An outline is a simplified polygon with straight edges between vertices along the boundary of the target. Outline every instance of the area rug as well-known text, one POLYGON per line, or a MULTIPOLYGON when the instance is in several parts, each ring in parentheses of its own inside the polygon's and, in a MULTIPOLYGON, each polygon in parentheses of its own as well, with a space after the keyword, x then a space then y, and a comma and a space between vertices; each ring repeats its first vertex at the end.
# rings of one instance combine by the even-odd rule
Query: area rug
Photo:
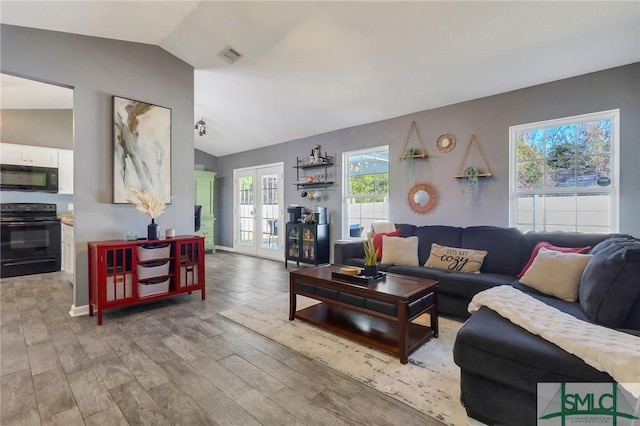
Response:
MULTIPOLYGON (((298 320, 288 321, 289 295, 285 293, 274 298, 255 302, 219 313, 224 317, 285 346, 316 360, 447 424, 454 425, 480 424, 467 417, 459 401, 459 368, 453 363, 452 346, 461 323, 443 318, 439 322, 439 338, 430 340, 409 356, 409 364, 402 365, 396 357, 339 336, 298 320)), ((298 295, 297 308, 301 309, 319 302, 298 295)))

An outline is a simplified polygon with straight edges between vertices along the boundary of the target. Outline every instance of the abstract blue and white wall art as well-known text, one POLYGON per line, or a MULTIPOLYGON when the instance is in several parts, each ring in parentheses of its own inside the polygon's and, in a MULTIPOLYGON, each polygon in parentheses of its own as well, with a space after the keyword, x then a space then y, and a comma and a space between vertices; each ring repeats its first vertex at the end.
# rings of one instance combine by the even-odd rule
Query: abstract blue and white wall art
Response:
POLYGON ((130 190, 135 189, 147 194, 163 194, 171 191, 171 109, 120 97, 113 96, 113 140, 114 144, 113 203, 128 203, 126 199, 131 197, 130 190))

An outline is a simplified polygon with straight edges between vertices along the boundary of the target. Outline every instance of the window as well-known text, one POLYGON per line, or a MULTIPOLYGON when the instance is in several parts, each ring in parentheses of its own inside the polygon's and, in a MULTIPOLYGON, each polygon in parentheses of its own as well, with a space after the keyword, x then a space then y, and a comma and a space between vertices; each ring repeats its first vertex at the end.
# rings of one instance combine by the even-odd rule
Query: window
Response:
POLYGON ((343 168, 344 207, 343 222, 343 238, 359 238, 365 235, 374 221, 383 220, 388 220, 389 160, 388 146, 369 149, 343 153, 343 164, 348 166, 343 168))
POLYGON ((510 127, 510 225, 524 231, 617 232, 618 220, 618 183, 619 109, 597 113, 510 127))

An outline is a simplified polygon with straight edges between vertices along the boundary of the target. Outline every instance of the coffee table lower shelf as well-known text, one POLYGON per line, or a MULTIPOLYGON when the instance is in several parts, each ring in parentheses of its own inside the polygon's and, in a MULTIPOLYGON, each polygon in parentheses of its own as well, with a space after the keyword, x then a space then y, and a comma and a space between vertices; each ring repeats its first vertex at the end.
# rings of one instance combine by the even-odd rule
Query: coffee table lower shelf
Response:
MULTIPOLYGON (((331 304, 319 303, 295 312, 295 318, 299 319, 345 337, 376 348, 401 358, 402 364, 407 362, 402 356, 399 337, 400 333, 398 321, 380 317, 331 304)), ((433 328, 410 322, 407 325, 407 350, 406 357, 434 335, 433 328)))

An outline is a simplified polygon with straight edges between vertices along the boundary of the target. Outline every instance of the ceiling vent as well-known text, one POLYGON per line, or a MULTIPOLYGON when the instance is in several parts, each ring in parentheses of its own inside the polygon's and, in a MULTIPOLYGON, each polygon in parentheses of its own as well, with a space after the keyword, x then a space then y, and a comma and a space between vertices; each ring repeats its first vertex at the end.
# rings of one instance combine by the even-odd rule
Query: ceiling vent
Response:
POLYGON ((240 59, 241 59, 243 55, 242 55, 230 46, 228 46, 220 52, 218 53, 218 57, 219 56, 227 62, 231 64, 235 63, 236 62, 240 59))

